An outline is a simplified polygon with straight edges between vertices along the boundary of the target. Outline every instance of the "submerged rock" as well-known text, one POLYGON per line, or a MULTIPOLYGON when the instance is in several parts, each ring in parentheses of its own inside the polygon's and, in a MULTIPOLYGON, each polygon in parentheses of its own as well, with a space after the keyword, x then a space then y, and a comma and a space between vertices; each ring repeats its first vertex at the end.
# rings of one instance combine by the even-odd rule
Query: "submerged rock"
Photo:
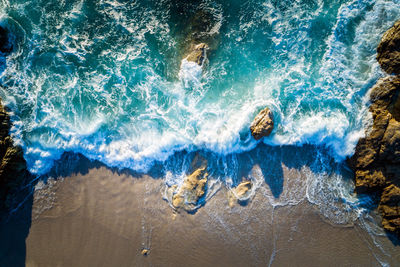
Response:
POLYGON ((7 29, 3 27, 0 26, 0 52, 7 54, 11 52, 13 48, 12 44, 9 40, 9 33, 7 29))
POLYGON ((196 170, 186 177, 183 183, 178 189, 177 185, 170 188, 174 191, 172 195, 172 204, 176 209, 181 208, 186 209, 184 210, 190 211, 196 208, 199 204, 199 199, 205 195, 208 174, 206 170, 206 166, 202 166, 196 170))
MULTIPOLYGON (((372 128, 368 130, 365 138, 361 138, 356 146, 355 153, 349 161, 349 164, 355 172, 355 190, 359 193, 376 193, 380 196, 379 211, 382 216, 382 226, 388 231, 395 232, 400 236, 400 126, 400 75, 395 76, 390 76, 380 79, 377 83, 371 90, 370 98, 371 102, 370 109, 373 119, 373 123, 372 128)), ((399 74, 400 60, 400 22, 397 22, 383 37, 378 49, 378 60, 382 67, 386 72, 399 74)))
POLYGON ((207 58, 206 55, 207 57, 206 53, 208 49, 208 45, 204 43, 199 43, 201 44, 194 45, 189 54, 185 59, 190 62, 194 62, 201 66, 204 64, 207 58))
POLYGON ((257 140, 270 135, 274 127, 273 115, 269 108, 267 107, 261 111, 255 118, 253 122, 250 127, 251 133, 253 137, 257 140))
POLYGON ((208 60, 209 53, 217 49, 219 42, 219 30, 221 26, 221 19, 219 15, 206 8, 198 7, 195 13, 190 12, 185 8, 183 8, 185 17, 186 15, 188 20, 184 21, 185 25, 184 29, 180 32, 182 35, 182 39, 178 42, 180 43, 179 47, 183 60, 181 64, 181 70, 182 68, 182 64, 189 62, 189 63, 194 62, 204 68, 208 60))
POLYGON ((377 57, 378 61, 383 69, 390 74, 400 74, 400 21, 397 21, 392 28, 389 29, 383 36, 379 45, 378 44, 377 53, 378 51, 377 57))

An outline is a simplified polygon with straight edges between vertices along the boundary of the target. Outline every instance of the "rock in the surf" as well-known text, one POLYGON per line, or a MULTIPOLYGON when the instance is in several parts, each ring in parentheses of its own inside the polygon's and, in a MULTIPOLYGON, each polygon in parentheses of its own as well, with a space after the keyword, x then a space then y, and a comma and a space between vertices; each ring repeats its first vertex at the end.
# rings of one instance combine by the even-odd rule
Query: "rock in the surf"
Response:
POLYGON ((270 135, 274 127, 273 115, 271 111, 267 106, 266 108, 261 111, 255 118, 250 127, 251 133, 253 137, 257 140, 270 135))
POLYGON ((207 54, 206 54, 208 49, 208 45, 204 43, 199 43, 201 44, 193 45, 193 46, 190 53, 189 54, 185 59, 190 62, 194 62, 201 66, 204 64, 207 58, 207 54))
POLYGON ((175 191, 172 196, 172 204, 176 209, 181 208, 190 211, 194 209, 198 206, 199 199, 205 195, 208 174, 206 170, 206 166, 202 166, 196 170, 186 177, 183 183, 179 188, 176 186, 171 189, 175 191))
POLYGON ((233 207, 235 202, 240 201, 247 200, 248 197, 253 187, 253 185, 251 181, 243 181, 237 186, 231 190, 228 194, 229 206, 232 207, 233 207))
POLYGON ((18 201, 14 196, 19 192, 21 187, 23 187, 29 183, 31 176, 27 170, 27 166, 25 161, 21 147, 14 145, 12 138, 9 135, 11 125, 10 118, 7 112, 0 102, 0 161, 1 159, 0 168, 0 212, 7 212, 12 206, 14 201, 18 201))
POLYGON ((392 74, 400 74, 400 21, 397 21, 392 28, 389 29, 383 36, 379 45, 377 49, 377 59, 381 66, 387 73, 392 74))
POLYGON ((242 182, 235 188, 234 189, 235 194, 238 199, 241 199, 247 196, 248 193, 251 189, 253 185, 252 184, 250 181, 245 181, 243 182, 242 182))

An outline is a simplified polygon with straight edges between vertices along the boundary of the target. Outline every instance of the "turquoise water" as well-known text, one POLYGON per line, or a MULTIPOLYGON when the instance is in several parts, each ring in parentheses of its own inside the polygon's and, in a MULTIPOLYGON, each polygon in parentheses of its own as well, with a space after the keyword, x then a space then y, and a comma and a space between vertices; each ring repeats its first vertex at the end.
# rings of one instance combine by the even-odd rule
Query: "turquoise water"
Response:
MULTIPOLYGON (((367 110, 368 90, 383 75, 376 60, 376 48, 381 36, 400 16, 400 1, 321 1, 304 0, 300 1, 180 1, 54 0, 1 0, 0 5, 0 24, 10 30, 15 43, 14 52, 7 58, 0 77, 2 98, 12 111, 14 139, 22 146, 31 172, 41 175, 49 171, 64 152, 77 152, 111 166, 146 172, 157 162, 164 162, 167 170, 185 170, 185 156, 200 150, 208 159, 215 178, 234 185, 240 179, 238 159, 280 154, 279 147, 311 145, 317 148, 303 149, 285 156, 307 157, 315 161, 306 165, 320 164, 319 176, 309 182, 307 196, 310 201, 327 206, 334 199, 352 199, 351 181, 344 185, 339 171, 333 175, 323 166, 325 161, 333 170, 353 153, 355 145, 370 120, 367 110), (209 40, 212 49, 208 55, 208 64, 203 68, 182 63, 191 35, 192 26, 201 12, 207 14, 208 22, 200 26, 202 38, 209 40), (270 107, 276 119, 275 128, 270 137, 258 142, 251 137, 249 126, 255 115, 266 106, 270 107), (321 185, 321 179, 328 173, 333 180, 325 185, 321 185)), ((183 177, 167 172, 166 184, 172 184, 183 177)), ((350 204, 343 211, 353 208, 350 204)))

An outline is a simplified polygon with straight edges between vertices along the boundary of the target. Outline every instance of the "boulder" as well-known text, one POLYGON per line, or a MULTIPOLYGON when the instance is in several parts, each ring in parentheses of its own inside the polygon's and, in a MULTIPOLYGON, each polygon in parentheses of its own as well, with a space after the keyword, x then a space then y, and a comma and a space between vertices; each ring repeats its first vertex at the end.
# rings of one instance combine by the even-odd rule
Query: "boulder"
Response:
POLYGON ((194 210, 199 204, 199 199, 205 195, 208 174, 204 165, 193 172, 185 178, 183 183, 180 187, 176 186, 171 187, 172 193, 172 203, 173 207, 177 209, 182 208, 188 211, 194 210))
POLYGON ((148 249, 142 249, 141 254, 144 256, 148 256, 150 252, 150 250, 148 249))
POLYGON ((245 182, 241 182, 234 190, 235 194, 236 195, 238 199, 244 198, 252 187, 253 186, 251 182, 249 181, 243 181, 245 182))
POLYGON ((201 66, 204 64, 207 58, 207 54, 206 54, 208 49, 208 45, 204 43, 199 43, 201 44, 194 45, 189 54, 185 59, 190 62, 194 62, 201 66))
POLYGON ((253 186, 252 182, 248 181, 244 181, 239 184, 239 185, 228 192, 228 203, 230 207, 233 207, 235 203, 247 200, 248 197, 251 190, 253 186))
POLYGON ((253 137, 257 140, 270 135, 274 127, 273 115, 269 108, 267 107, 261 111, 255 118, 250 127, 251 133, 253 137))
POLYGON ((400 74, 400 21, 397 21, 392 28, 389 29, 383 36, 378 46, 377 51, 377 59, 381 66, 383 70, 390 74, 400 74))

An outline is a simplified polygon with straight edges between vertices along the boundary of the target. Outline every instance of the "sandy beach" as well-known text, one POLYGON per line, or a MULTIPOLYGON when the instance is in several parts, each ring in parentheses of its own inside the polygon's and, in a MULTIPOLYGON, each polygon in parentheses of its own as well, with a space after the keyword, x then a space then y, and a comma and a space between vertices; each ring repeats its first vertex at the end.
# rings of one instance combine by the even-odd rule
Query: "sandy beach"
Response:
MULTIPOLYGON (((379 260, 383 260, 394 266, 400 262, 400 248, 396 247, 386 236, 378 237, 383 247, 378 248, 369 234, 361 226, 358 220, 354 225, 334 225, 326 221, 316 207, 304 199, 300 199, 297 204, 273 207, 268 200, 268 187, 264 186, 258 189, 253 199, 243 206, 238 203, 229 206, 228 190, 224 186, 202 207, 194 215, 184 211, 176 212, 161 195, 164 189, 163 180, 147 176, 135 177, 128 174, 120 174, 104 167, 90 169, 86 175, 78 174, 55 180, 49 180, 47 184, 38 184, 34 197, 32 213, 32 224, 26 242, 26 266, 33 266, 380 266, 379 260), (143 248, 149 251, 147 256, 142 255, 143 248)), ((283 195, 292 180, 301 178, 301 171, 283 167, 285 180, 283 195)))

